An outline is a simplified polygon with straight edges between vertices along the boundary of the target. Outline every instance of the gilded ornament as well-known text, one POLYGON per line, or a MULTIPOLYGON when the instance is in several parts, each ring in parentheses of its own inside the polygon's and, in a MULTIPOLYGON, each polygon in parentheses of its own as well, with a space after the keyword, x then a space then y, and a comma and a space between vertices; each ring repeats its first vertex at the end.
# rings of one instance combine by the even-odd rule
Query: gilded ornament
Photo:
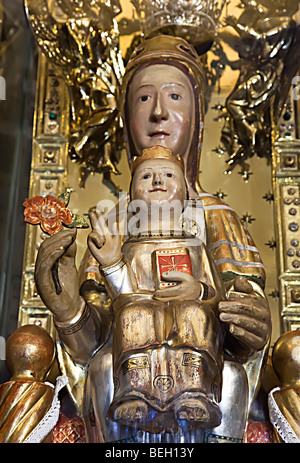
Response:
POLYGON ((247 213, 243 215, 241 219, 245 224, 250 224, 254 221, 256 220, 252 215, 247 212, 245 212, 247 213))
POLYGON ((271 202, 274 201, 274 194, 270 192, 266 193, 263 197, 263 200, 264 198, 267 202, 271 202))
POLYGON ((133 357, 129 359, 122 364, 122 369, 124 376, 128 371, 132 370, 139 369, 147 369, 149 366, 148 356, 141 356, 139 357, 133 357))
POLYGON ((271 249, 275 249, 276 247, 276 241, 273 239, 270 240, 266 243, 264 244, 267 246, 271 249))

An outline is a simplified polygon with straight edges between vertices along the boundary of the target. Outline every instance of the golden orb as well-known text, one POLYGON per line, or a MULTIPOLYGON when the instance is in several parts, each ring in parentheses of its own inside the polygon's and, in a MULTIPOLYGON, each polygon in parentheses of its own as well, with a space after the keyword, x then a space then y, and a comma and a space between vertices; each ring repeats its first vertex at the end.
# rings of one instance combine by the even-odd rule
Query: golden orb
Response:
POLYGON ((273 368, 281 383, 281 387, 300 387, 300 330, 294 330, 285 333, 277 340, 274 346, 272 356, 273 368))
POLYGON ((50 368, 54 357, 54 344, 51 337, 44 328, 36 325, 25 325, 14 331, 7 341, 6 346, 6 363, 11 375, 11 380, 20 380, 43 381, 46 374, 50 368))

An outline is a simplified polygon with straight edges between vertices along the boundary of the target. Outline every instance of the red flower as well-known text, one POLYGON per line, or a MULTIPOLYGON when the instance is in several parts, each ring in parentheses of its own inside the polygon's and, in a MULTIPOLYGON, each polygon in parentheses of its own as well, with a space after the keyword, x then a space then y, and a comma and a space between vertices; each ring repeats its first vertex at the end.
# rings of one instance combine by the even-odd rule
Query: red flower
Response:
POLYGON ((23 204, 25 208, 24 213, 24 221, 33 224, 40 224, 43 231, 51 235, 52 235, 58 232, 62 229, 62 224, 69 226, 73 220, 73 215, 71 211, 66 208, 66 203, 50 195, 45 196, 47 197, 36 196, 31 199, 26 199, 23 204))

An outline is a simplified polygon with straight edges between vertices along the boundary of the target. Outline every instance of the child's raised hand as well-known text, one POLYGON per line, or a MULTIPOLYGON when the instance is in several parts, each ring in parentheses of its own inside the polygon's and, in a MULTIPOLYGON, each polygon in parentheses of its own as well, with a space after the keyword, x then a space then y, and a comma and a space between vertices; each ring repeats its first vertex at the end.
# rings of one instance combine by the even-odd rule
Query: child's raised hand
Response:
POLYGON ((90 212, 89 216, 91 224, 92 230, 88 236, 88 246, 92 254, 102 267, 107 267, 112 265, 122 258, 121 249, 121 240, 118 229, 118 226, 116 222, 112 225, 112 230, 109 229, 101 213, 90 212))

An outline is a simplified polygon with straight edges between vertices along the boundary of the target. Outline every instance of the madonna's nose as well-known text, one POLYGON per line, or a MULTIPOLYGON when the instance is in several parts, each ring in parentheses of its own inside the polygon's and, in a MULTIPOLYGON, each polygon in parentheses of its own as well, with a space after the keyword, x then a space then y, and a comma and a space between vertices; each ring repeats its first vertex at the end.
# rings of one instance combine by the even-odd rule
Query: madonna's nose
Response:
POLYGON ((154 101, 154 102, 150 116, 151 121, 154 122, 162 120, 167 120, 168 118, 168 110, 165 104, 164 103, 163 98, 158 94, 154 101))

